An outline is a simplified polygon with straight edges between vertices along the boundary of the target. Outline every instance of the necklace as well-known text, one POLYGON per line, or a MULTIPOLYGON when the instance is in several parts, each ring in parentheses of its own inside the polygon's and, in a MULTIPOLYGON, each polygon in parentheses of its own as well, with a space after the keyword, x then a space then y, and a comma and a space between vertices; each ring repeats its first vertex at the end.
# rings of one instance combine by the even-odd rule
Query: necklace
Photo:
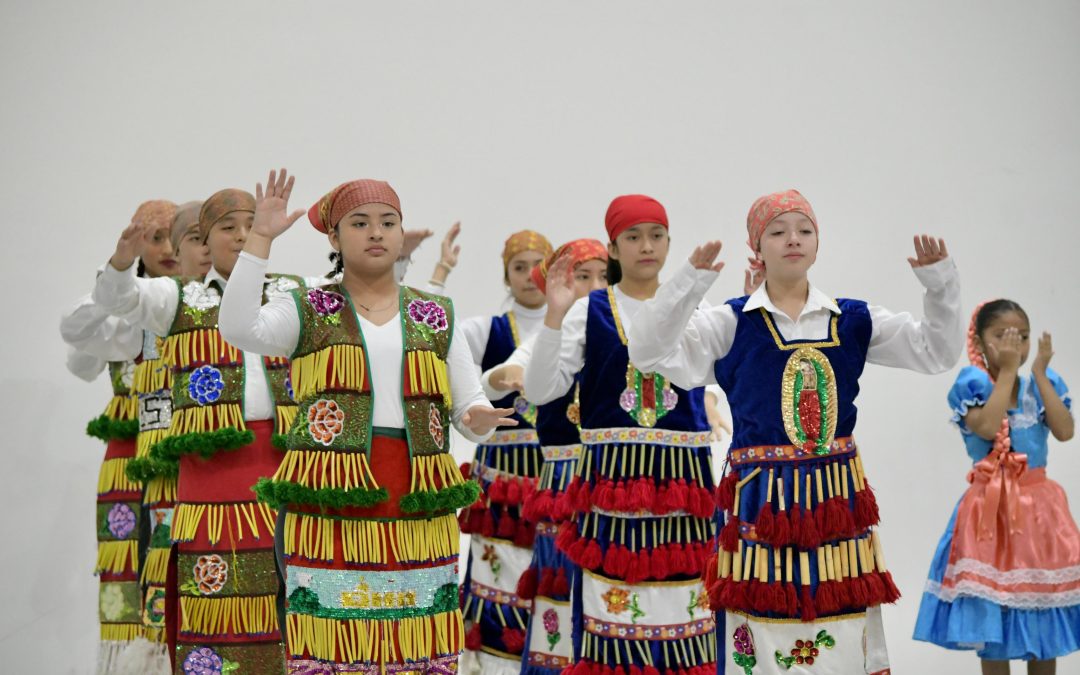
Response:
POLYGON ((357 301, 356 305, 360 307, 369 313, 375 311, 383 311, 391 307, 396 301, 396 299, 383 307, 379 308, 373 310, 372 308, 357 301))

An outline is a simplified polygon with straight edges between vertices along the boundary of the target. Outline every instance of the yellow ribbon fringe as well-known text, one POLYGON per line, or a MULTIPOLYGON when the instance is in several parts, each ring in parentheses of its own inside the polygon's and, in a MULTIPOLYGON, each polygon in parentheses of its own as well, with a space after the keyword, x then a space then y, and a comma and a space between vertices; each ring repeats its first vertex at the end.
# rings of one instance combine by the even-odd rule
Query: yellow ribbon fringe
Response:
POLYGON ((381 564, 389 562, 388 549, 393 551, 394 559, 399 563, 429 563, 459 555, 460 533, 457 520, 453 513, 431 519, 417 520, 402 520, 390 522, 327 519, 289 511, 285 517, 285 530, 283 534, 284 553, 289 556, 296 555, 312 560, 333 560, 335 539, 341 539, 344 560, 349 563, 366 564, 381 564))
POLYGON ((205 520, 207 524, 207 534, 210 545, 215 545, 220 541, 226 520, 229 520, 229 532, 236 542, 244 539, 245 526, 252 537, 259 538, 260 532, 273 537, 276 515, 274 511, 265 504, 254 502, 231 504, 178 504, 175 510, 172 531, 174 541, 191 541, 195 539, 201 524, 205 520))
POLYGON ((170 558, 171 548, 148 548, 146 557, 141 574, 140 583, 144 585, 150 584, 157 585, 165 584, 167 575, 169 556, 170 558))
POLYGON ((228 427, 232 427, 243 431, 247 429, 243 419, 243 412, 240 403, 227 403, 204 406, 195 406, 174 411, 168 435, 172 436, 189 433, 214 431, 228 427))
POLYGON ((212 598, 180 596, 180 630, 186 633, 218 636, 232 634, 264 634, 279 629, 275 595, 258 595, 260 596, 212 598))
POLYGON ((106 541, 98 543, 98 551, 94 574, 99 574, 104 572, 115 574, 138 571, 138 543, 135 539, 125 541, 106 541))
POLYGON ((132 392, 147 393, 156 392, 170 387, 170 370, 162 359, 154 359, 152 360, 144 360, 136 365, 132 385, 132 392))
POLYGON ((360 346, 339 344, 331 346, 295 359, 291 363, 291 377, 294 389, 294 397, 298 402, 330 389, 361 391, 366 380, 366 362, 363 350, 360 346))
POLYGON ((177 477, 156 477, 146 484, 143 499, 143 504, 151 506, 164 503, 171 504, 175 503, 177 498, 177 477))
POLYGON ((165 629, 161 627, 156 627, 144 626, 144 637, 149 641, 156 644, 166 644, 167 640, 167 635, 165 629))
POLYGON ((222 339, 217 329, 203 329, 181 333, 166 338, 161 351, 162 359, 178 368, 186 369, 195 364, 209 363, 211 364, 236 363, 241 361, 240 351, 222 339))
POLYGON ((446 363, 433 352, 423 350, 406 352, 406 371, 408 379, 408 390, 413 395, 442 395, 447 406, 452 406, 450 389, 446 363))
POLYGON ((131 481, 126 477, 125 469, 131 458, 122 457, 106 460, 102 463, 99 473, 98 494, 102 495, 117 491, 126 492, 141 492, 141 485, 131 481))
POLYGON ((137 400, 131 396, 113 396, 110 400, 103 414, 111 420, 118 421, 132 420, 137 418, 137 400))
POLYGON ((411 463, 411 492, 422 490, 435 490, 461 484, 464 480, 460 470, 451 454, 444 452, 435 455, 417 456, 413 457, 411 463))
POLYGON ((102 641, 115 642, 125 642, 134 640, 143 635, 143 627, 141 623, 119 623, 111 624, 103 623, 100 627, 100 638, 102 641))
POLYGON ((360 488, 375 489, 379 487, 375 479, 365 454, 329 451, 289 450, 286 454, 274 476, 274 480, 295 482, 306 487, 318 489, 328 487, 348 490, 360 488))
POLYGON ((289 614, 287 618, 289 653, 297 659, 308 655, 312 658, 349 663, 359 662, 400 663, 408 660, 417 661, 457 652, 464 643, 464 628, 460 612, 455 610, 430 617, 407 618, 400 620, 340 620, 319 618, 306 615, 289 614), (400 649, 395 644, 395 635, 400 649))
POLYGON ((153 430, 140 431, 136 438, 136 458, 144 458, 148 456, 151 448, 156 444, 168 437, 169 429, 151 429, 153 430))
POLYGON ((276 415, 276 433, 281 434, 287 433, 290 429, 296 417, 298 409, 297 405, 279 405, 275 407, 276 415))

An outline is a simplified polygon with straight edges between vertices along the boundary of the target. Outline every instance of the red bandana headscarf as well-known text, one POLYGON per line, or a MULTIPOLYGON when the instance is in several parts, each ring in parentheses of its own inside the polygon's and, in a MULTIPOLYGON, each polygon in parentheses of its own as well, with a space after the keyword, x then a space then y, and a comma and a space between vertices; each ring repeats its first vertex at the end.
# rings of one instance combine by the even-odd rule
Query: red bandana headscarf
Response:
POLYGON ((333 229, 348 212, 360 206, 373 203, 386 204, 403 216, 399 198, 396 192, 387 182, 369 179, 362 179, 343 183, 326 195, 310 208, 308 214, 309 221, 319 231, 325 233, 333 229))
POLYGON ((661 203, 649 196, 635 194, 616 197, 609 206, 605 218, 605 225, 610 241, 614 242, 621 233, 633 226, 643 223, 654 223, 669 227, 666 211, 661 203))
POLYGON ((581 265, 592 260, 599 260, 606 263, 608 256, 606 246, 596 239, 577 239, 562 245, 532 270, 532 279, 541 292, 546 292, 546 284, 547 272, 551 265, 565 253, 570 256, 572 270, 576 270, 581 265))
MULTIPOLYGON (((810 204, 797 190, 791 189, 763 196, 757 199, 752 206, 747 217, 748 245, 756 255, 765 229, 772 220, 785 213, 796 212, 803 214, 810 219, 817 233, 818 225, 816 217, 810 204)), ((757 270, 764 269, 764 263, 755 257, 750 260, 751 268, 757 270)))

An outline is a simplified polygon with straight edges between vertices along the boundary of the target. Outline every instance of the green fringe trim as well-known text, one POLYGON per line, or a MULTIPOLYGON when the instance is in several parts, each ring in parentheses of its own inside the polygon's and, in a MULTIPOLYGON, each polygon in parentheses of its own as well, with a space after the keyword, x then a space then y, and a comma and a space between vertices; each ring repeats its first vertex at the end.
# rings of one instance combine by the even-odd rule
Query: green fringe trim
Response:
POLYGON ((249 444, 255 440, 255 433, 250 430, 241 431, 235 428, 228 427, 209 432, 194 432, 166 438, 152 447, 150 457, 161 462, 175 462, 185 455, 196 454, 204 459, 208 459, 220 451, 234 450, 249 444))
POLYGON ((389 500, 388 491, 384 488, 373 489, 311 488, 290 481, 277 481, 262 477, 252 489, 256 494, 259 500, 278 510, 285 504, 301 504, 326 508, 338 509, 346 507, 355 507, 366 508, 389 500))
POLYGON ((405 513, 412 513, 425 512, 430 514, 442 512, 456 511, 475 502, 481 493, 481 488, 474 479, 457 485, 443 488, 438 490, 418 491, 407 494, 400 499, 399 506, 405 513))
POLYGON ((289 434, 278 434, 276 433, 271 436, 271 445, 277 449, 284 451, 288 449, 286 445, 288 440, 289 434))
POLYGON ((125 473, 128 479, 134 482, 145 483, 156 477, 167 477, 172 478, 178 476, 179 464, 175 461, 160 460, 152 457, 134 458, 129 461, 125 468, 125 473))
POLYGON ((113 420, 103 414, 87 423, 86 434, 106 442, 116 439, 132 439, 137 436, 139 429, 139 420, 127 420, 121 421, 113 420))

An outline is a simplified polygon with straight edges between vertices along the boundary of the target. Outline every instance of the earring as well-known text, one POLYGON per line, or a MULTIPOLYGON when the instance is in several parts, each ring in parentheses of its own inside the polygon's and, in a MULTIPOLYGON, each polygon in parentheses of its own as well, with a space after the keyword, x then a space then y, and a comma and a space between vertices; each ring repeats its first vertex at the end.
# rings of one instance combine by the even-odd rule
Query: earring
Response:
POLYGON ((980 355, 982 359, 984 366, 984 368, 988 370, 989 366, 988 360, 985 354, 985 352, 980 352, 980 355))

